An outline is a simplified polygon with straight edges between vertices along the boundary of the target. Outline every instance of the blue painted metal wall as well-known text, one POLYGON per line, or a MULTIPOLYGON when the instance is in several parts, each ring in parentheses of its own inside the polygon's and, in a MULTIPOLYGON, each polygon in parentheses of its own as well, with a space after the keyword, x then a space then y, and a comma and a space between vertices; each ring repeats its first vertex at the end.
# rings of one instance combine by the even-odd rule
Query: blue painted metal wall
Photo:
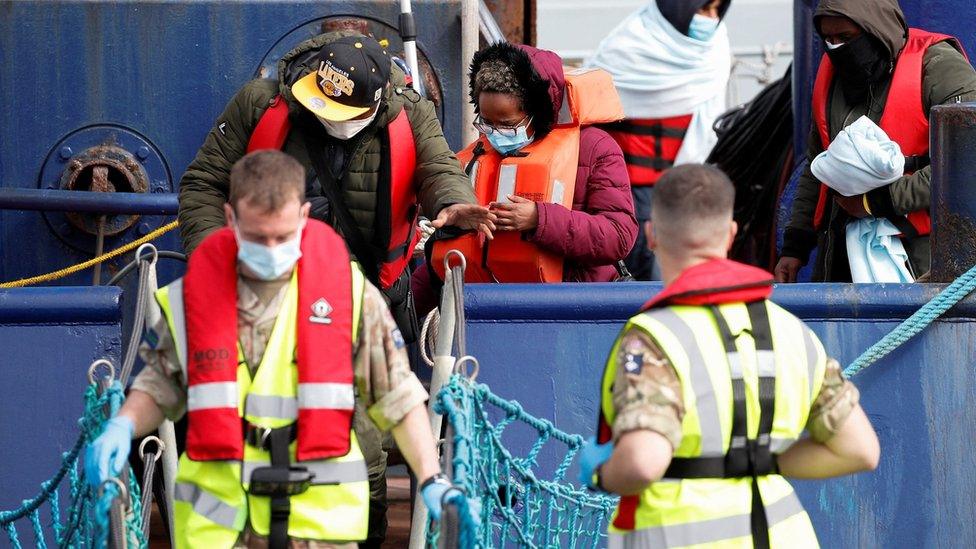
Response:
MULTIPOLYGON (((267 71, 278 57, 299 42, 318 33, 324 19, 355 15, 367 17, 378 38, 388 37, 395 45, 398 3, 391 0, 344 0, 234 1, 131 2, 47 0, 43 2, 0 2, 0 147, 0 187, 45 188, 56 185, 69 158, 108 136, 117 136, 134 155, 144 145, 149 159, 140 161, 149 173, 152 192, 176 192, 180 177, 228 100, 244 82, 267 71)), ((0 282, 51 271, 92 257, 95 238, 79 234, 60 215, 0 210, 0 282)), ((427 56, 446 95, 441 111, 449 143, 460 146, 460 77, 458 1, 414 1, 419 49, 427 56)), ((129 231, 106 240, 106 249, 112 249, 164 223, 166 217, 147 217, 129 231)), ((90 271, 62 280, 61 284, 90 284, 90 271)), ((163 249, 179 249, 175 231, 160 241, 163 249)), ((164 266, 163 283, 176 276, 178 270, 164 266)), ((110 272, 121 265, 117 262, 107 266, 110 272)))
POLYGON ((0 401, 0 511, 16 508, 21 501, 37 493, 41 482, 51 477, 60 465, 61 453, 71 448, 78 435, 77 420, 84 411, 83 393, 87 385, 87 369, 95 359, 107 358, 117 365, 121 354, 121 290, 113 288, 38 288, 0 291, 0 387, 4 388, 0 401))
MULTIPOLYGON (((799 482, 795 484, 825 547, 970 547, 976 545, 972 495, 976 490, 976 459, 971 446, 976 424, 976 299, 970 297, 918 338, 855 378, 864 406, 880 436, 883 456, 877 473, 824 482, 799 482)), ((480 379, 502 397, 518 400, 529 413, 552 420, 562 430, 589 435, 595 432, 599 382, 609 349, 624 321, 660 287, 652 284, 593 284, 544 286, 474 285, 467 287, 468 352, 480 358, 480 379)), ((827 284, 778 287, 773 299, 807 322, 822 339, 829 353, 846 365, 937 293, 939 287, 928 285, 849 285, 827 284)), ((535 439, 526 431, 508 433, 506 441, 521 456, 535 439)), ((544 453, 543 468, 551 468, 556 456, 544 453)))

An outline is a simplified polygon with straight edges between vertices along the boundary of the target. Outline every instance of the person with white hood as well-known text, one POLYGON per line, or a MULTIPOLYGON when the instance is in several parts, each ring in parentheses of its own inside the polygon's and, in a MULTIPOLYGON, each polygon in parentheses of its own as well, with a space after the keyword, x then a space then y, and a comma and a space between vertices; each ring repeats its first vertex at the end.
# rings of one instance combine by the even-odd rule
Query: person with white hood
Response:
MULTIPOLYGON (((604 127, 623 149, 631 184, 636 212, 650 212, 654 183, 672 166, 705 161, 718 138, 711 126, 726 109, 726 90, 731 70, 731 54, 727 30, 722 21, 732 0, 654 0, 628 17, 603 40, 587 65, 604 69, 612 75, 623 104, 626 120, 604 127)), ((637 280, 661 279, 659 269, 641 231, 635 245, 626 260, 627 267, 637 280)), ((650 220, 639 217, 638 221, 642 226, 650 220)))

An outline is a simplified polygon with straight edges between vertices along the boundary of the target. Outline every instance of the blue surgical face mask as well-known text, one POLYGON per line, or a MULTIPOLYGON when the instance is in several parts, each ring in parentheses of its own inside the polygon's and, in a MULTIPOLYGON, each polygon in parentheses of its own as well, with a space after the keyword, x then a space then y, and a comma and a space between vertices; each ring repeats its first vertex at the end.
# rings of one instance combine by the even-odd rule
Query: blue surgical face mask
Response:
POLYGON ((279 278, 294 267, 298 260, 302 255, 300 247, 302 229, 301 228, 293 239, 274 246, 268 246, 248 241, 242 238, 235 222, 234 228, 238 246, 238 260, 246 266, 250 272, 260 279, 265 280, 274 280, 279 278))
POLYGON ((514 136, 505 136, 496 131, 486 134, 486 136, 493 148, 502 155, 510 154, 517 151, 531 143, 535 136, 527 136, 527 125, 518 127, 514 136))
POLYGON ((704 42, 708 42, 712 39, 716 32, 720 23, 719 19, 712 18, 699 14, 695 14, 690 24, 688 35, 690 38, 704 42))

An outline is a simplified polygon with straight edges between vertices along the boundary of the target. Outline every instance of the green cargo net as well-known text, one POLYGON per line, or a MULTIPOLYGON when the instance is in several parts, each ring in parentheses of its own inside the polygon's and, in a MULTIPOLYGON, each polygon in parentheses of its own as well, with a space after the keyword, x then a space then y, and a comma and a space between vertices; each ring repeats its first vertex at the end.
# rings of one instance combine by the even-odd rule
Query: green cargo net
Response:
POLYGON ((19 522, 33 531, 33 539, 27 547, 47 548, 49 539, 56 547, 108 547, 110 543, 117 548, 123 539, 127 547, 145 549, 147 540, 143 532, 140 487, 129 467, 121 477, 129 480, 111 479, 98 489, 91 488, 84 474, 81 455, 84 448, 101 434, 106 419, 116 413, 124 398, 121 384, 116 379, 100 393, 97 383, 91 383, 85 393, 85 412, 79 420, 80 434, 72 449, 62 455, 62 465, 54 476, 41 484, 41 493, 29 500, 25 500, 18 509, 0 512, 0 526, 8 536, 11 546, 18 549, 22 546, 17 526, 19 522), (62 513, 60 492, 65 481, 69 501, 66 515, 62 513), (46 503, 50 512, 42 515, 41 511, 46 503))
MULTIPOLYGON (((458 509, 457 536, 459 547, 597 548, 606 545, 606 523, 616 503, 615 498, 581 489, 565 480, 567 471, 584 442, 582 437, 561 432, 549 421, 536 418, 526 413, 518 402, 505 400, 493 394, 486 385, 473 383, 461 375, 453 375, 437 395, 435 410, 447 417, 450 426, 445 454, 448 458, 454 484, 459 486, 473 499, 469 509, 458 509), (516 457, 502 443, 504 431, 514 424, 526 426, 538 432, 538 438, 525 457, 516 457), (541 478, 536 474, 540 453, 547 444, 559 446, 559 452, 564 454, 551 478, 541 478), (480 517, 480 525, 471 519, 471 513, 480 517), (490 417, 502 417, 494 424, 490 417)), ((429 523, 427 541, 429 546, 437 546, 451 525, 429 523)))

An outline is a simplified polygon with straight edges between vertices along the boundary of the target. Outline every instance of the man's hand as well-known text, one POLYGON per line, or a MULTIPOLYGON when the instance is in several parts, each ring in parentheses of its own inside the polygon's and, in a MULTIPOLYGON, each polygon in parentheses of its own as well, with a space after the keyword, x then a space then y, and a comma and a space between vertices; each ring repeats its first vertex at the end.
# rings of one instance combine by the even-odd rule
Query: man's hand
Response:
POLYGON ((781 257, 774 270, 774 274, 776 282, 781 283, 796 283, 798 272, 802 266, 802 261, 797 258, 789 257, 781 257))
POLYGON ((506 231, 530 231, 536 229, 538 225, 538 208, 536 202, 514 195, 508 195, 508 199, 512 203, 492 203, 491 210, 497 215, 497 223, 499 230, 506 231))
POLYGON ((477 230, 483 234, 489 239, 493 239, 492 231, 496 229, 495 222, 497 217, 488 208, 475 204, 454 204, 441 210, 437 217, 431 222, 431 226, 438 229, 447 226, 453 226, 469 230, 477 230))
POLYGON ((102 434, 87 447, 85 459, 85 475, 90 486, 96 489, 105 481, 119 475, 127 462, 134 430, 134 424, 130 419, 124 416, 116 416, 108 421, 102 434))
POLYGON ((609 460, 613 453, 614 447, 612 442, 608 442, 604 444, 597 444, 595 437, 590 437, 586 442, 580 452, 580 467, 579 480, 582 485, 587 487, 598 488, 594 483, 594 473, 602 464, 609 460))
POLYGON ((841 208, 851 216, 857 218, 862 218, 871 215, 864 209, 864 195, 856 195, 851 197, 835 196, 834 200, 841 208))

